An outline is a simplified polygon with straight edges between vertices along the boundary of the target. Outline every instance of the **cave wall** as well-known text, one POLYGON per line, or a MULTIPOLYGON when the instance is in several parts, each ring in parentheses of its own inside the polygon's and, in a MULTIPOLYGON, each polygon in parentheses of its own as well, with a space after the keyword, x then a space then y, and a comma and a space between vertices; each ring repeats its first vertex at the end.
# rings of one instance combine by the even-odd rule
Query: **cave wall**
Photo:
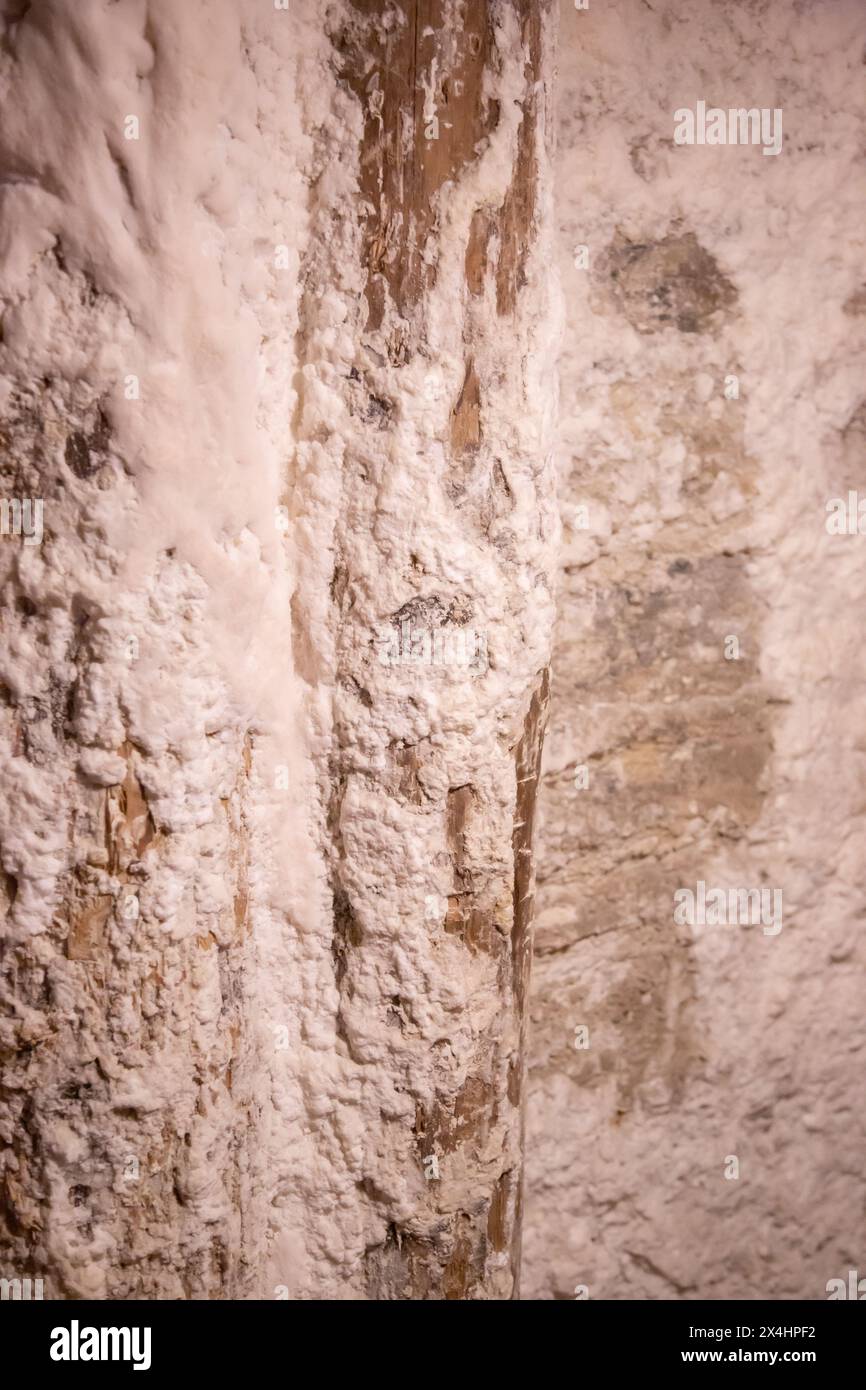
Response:
POLYGON ((862 615, 866 570, 862 536, 828 534, 826 504, 864 482, 863 81, 866 17, 858 3, 571 4, 561 9, 557 192, 566 328, 561 363, 560 483, 564 536, 541 818, 537 949, 534 963, 524 1296, 547 1298, 825 1298, 826 1281, 862 1264, 864 1008, 862 878, 866 757, 862 615), (674 143, 674 112, 701 101, 719 107, 783 109, 783 150, 674 143), (675 922, 674 893, 712 887, 782 891, 781 927, 675 922))
POLYGON ((542 835, 532 1013, 523 1297, 823 1297, 826 1281, 862 1264, 853 1215, 863 1208, 862 659, 858 634, 863 538, 826 531, 826 503, 857 489, 864 465, 861 68, 866 34, 857 4, 562 4, 557 169, 550 173, 554 23, 541 0, 334 0, 133 0, 93 7, 68 0, 0 4, 2 318, 0 388, 3 500, 41 500, 40 535, 2 534, 2 959, 0 1244, 3 1277, 45 1277, 47 1297, 506 1298, 515 1295, 520 1241, 520 1101, 535 819, 542 835), (783 151, 675 145, 674 112, 697 102, 783 110, 783 151), (675 921, 674 893, 698 884, 782 893, 781 930, 675 921), (551 231, 555 190, 565 314, 559 465, 563 542, 553 680, 547 678, 556 521, 551 456, 556 400, 557 270, 551 231), (532 799, 549 689, 552 713, 539 816, 532 799))
POLYGON ((397 0, 383 5, 322 0, 121 0, 118 4, 9 0, 0 7, 0 305, 0 443, 2 447, 0 817, 3 871, 0 1054, 0 1268, 5 1278, 43 1278, 46 1298, 512 1298, 519 1255, 524 1001, 533 890, 531 831, 546 703, 557 526, 552 449, 556 323, 549 161, 554 24, 543 0, 397 0))

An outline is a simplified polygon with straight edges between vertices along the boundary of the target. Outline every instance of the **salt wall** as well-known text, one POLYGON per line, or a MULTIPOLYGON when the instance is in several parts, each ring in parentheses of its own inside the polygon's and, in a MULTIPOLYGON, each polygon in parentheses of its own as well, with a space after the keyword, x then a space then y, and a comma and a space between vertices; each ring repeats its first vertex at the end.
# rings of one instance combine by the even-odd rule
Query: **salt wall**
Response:
POLYGON ((552 13, 541 0, 325 4, 323 0, 128 0, 12 2, 0 19, 2 327, 0 385, 3 478, 0 833, 4 891, 0 1097, 2 1275, 45 1277, 45 1298, 510 1298, 519 1254, 523 1030, 533 878, 532 826, 547 690, 557 520, 552 449, 557 321, 550 190, 552 13))
POLYGON ((562 6, 557 169, 551 174, 555 14, 537 0, 291 0, 5 1, 0 19, 0 436, 3 477, 0 819, 3 937, 0 1049, 0 1273, 44 1278, 46 1297, 502 1299, 515 1295, 520 1245, 521 1122, 538 754, 547 711, 558 514, 564 528, 541 831, 524 1227, 524 1297, 814 1297, 863 1260, 862 772, 866 746, 860 613, 866 580, 861 537, 827 531, 827 503, 859 487, 863 444, 862 11, 859 5, 599 3, 562 6), (675 143, 676 112, 698 106, 781 110, 782 149, 675 143), (766 920, 721 922, 713 891, 765 894, 766 920), (558 458, 553 457, 560 303, 566 313, 558 458))
POLYGON ((825 1298, 827 1281, 864 1267, 864 858, 866 762, 863 620, 866 566, 863 535, 829 533, 827 503, 864 487, 864 74, 866 15, 860 3, 595 3, 585 11, 564 0, 561 17, 556 188, 567 327, 561 362, 560 474, 564 539, 543 794, 532 1034, 523 1297, 541 1298, 825 1298), (782 109, 782 153, 766 156, 759 145, 676 145, 674 112, 706 107, 782 109), (674 921, 674 894, 716 888, 782 892, 781 925, 674 921))

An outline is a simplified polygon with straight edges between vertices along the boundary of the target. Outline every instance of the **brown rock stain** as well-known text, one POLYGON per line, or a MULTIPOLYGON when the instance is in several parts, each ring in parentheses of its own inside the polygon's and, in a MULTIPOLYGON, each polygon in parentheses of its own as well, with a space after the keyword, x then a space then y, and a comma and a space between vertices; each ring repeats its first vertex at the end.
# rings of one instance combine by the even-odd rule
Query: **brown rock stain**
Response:
POLYGON ((470 233, 465 256, 465 275, 466 283, 471 295, 478 297, 484 293, 488 261, 488 249, 491 235, 494 229, 494 222, 491 212, 485 208, 475 209, 470 226, 470 233))
POLYGON ((478 141, 495 127, 495 110, 484 98, 482 77, 491 57, 492 33, 486 0, 462 0, 458 25, 450 24, 448 0, 358 0, 352 0, 353 17, 333 39, 340 56, 340 75, 360 99, 365 113, 361 170, 361 194, 369 209, 364 221, 365 261, 368 267, 368 332, 381 328, 389 298, 399 315, 408 318, 435 279, 435 266, 425 261, 425 248, 436 223, 438 191, 476 157, 478 141), (391 23, 381 24, 385 10, 391 23))
POLYGON ((516 801, 513 833, 514 873, 512 949, 513 987, 519 1013, 524 1023, 524 1010, 532 950, 531 930, 534 887, 533 836, 541 758, 549 702, 549 672, 545 669, 533 694, 527 714, 523 734, 516 753, 516 801))
POLYGON ((640 333, 649 334, 671 327, 688 334, 712 331, 736 302, 738 295, 735 286, 723 273, 714 259, 691 232, 681 234, 674 231, 658 241, 633 242, 618 232, 600 260, 600 272, 616 306, 640 333))
POLYGON ((457 402, 452 412, 451 423, 451 446, 454 457, 458 459, 477 450, 481 442, 481 407, 480 384, 471 358, 467 363, 463 385, 457 402))
POLYGON ((501 317, 514 312, 518 294, 526 282, 525 268, 531 242, 531 233, 537 205, 537 105, 539 98, 536 83, 541 71, 541 8, 531 0, 517 0, 516 7, 521 23, 523 40, 527 58, 525 70, 529 94, 525 100, 512 181, 499 215, 500 249, 496 272, 496 289, 497 311, 501 317))

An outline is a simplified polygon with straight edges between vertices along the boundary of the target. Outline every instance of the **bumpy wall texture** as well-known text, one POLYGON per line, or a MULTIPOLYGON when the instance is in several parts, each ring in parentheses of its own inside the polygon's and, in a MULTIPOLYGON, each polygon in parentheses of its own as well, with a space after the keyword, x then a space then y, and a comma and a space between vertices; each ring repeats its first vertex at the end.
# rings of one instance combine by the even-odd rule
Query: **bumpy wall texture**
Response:
POLYGON ((551 432, 556 325, 549 210, 551 15, 542 0, 403 0, 390 4, 242 0, 4 3, 0 39, 3 497, 43 504, 43 536, 3 536, 2 770, 2 1236, 4 1272, 45 1277, 47 1297, 509 1298, 514 1292, 519 1239, 523 1004, 530 947, 534 791, 545 715, 556 523, 551 432))
POLYGON ((561 361, 561 487, 564 536, 545 777, 534 981, 523 1296, 613 1298, 825 1298, 827 1281, 864 1266, 864 1010, 863 861, 866 722, 862 625, 866 572, 862 535, 828 535, 826 502, 864 484, 864 72, 866 13, 860 3, 592 3, 586 12, 562 4, 557 191, 567 326, 561 361), (674 144, 674 113, 704 100, 708 107, 782 109, 783 150, 674 144), (675 924, 673 893, 702 881, 709 887, 782 891, 782 927, 675 924), (725 659, 729 637, 738 638, 739 659, 725 659))
POLYGON ((518 1291, 523 1199, 523 1298, 824 1298, 827 1280, 863 1265, 863 1108, 864 557, 862 536, 828 534, 825 507, 864 478, 863 84, 866 20, 856 0, 590 0, 0 0, 0 411, 2 644, 0 648, 0 1275, 44 1278, 46 1298, 511 1299, 518 1291), (674 112, 697 104, 782 111, 782 151, 674 143, 674 112), (675 920, 674 894, 698 886, 782 893, 780 930, 675 920), (561 31, 557 121, 552 117, 555 28, 561 31), (527 1181, 521 1198, 522 1115, 528 1090, 527 1181), (556 354, 561 376, 557 500, 556 354), (552 678, 559 520, 563 529, 552 678), (529 987, 534 892, 538 950, 529 987))

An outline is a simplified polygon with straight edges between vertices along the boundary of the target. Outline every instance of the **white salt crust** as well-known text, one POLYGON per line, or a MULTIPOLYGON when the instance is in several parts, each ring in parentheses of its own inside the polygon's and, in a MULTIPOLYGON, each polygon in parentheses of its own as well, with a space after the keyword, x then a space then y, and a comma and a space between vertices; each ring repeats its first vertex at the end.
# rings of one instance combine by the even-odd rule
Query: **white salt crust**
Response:
MULTIPOLYGON (((8 747, 0 788, 3 869, 18 882, 5 938, 46 982, 51 1008, 21 1001, 3 1027, 3 1045, 24 1050, 22 1092, 37 1094, 43 1179, 36 1259, 62 1293, 94 1297, 364 1297, 363 1254, 425 1198, 425 1179, 409 1141, 407 1073, 421 1096, 432 1100, 442 1048, 457 1078, 490 1019, 491 969, 443 935, 434 948, 424 914, 442 844, 445 795, 463 761, 490 802, 490 862, 504 873, 514 796, 513 752, 534 681, 548 659, 555 518, 550 458, 557 321, 546 230, 533 251, 513 337, 478 345, 487 447, 509 461, 509 547, 479 543, 471 506, 461 522, 445 497, 446 439, 465 364, 457 300, 470 216, 480 200, 498 207, 511 179, 526 76, 516 23, 506 7, 499 30, 502 120, 484 155, 440 201, 439 279, 426 307, 427 355, 396 371, 364 332, 356 162, 362 122, 359 104, 335 82, 328 34, 342 14, 337 4, 299 0, 285 13, 260 0, 124 0, 112 5, 53 0, 3 21, 0 401, 17 427, 17 448, 43 451, 23 478, 46 491, 44 544, 2 551, 6 600, 28 599, 40 616, 6 624, 0 676, 16 701, 0 714, 8 747), (444 587, 468 594, 492 659, 483 677, 370 670, 375 709, 342 699, 339 738, 354 751, 339 819, 354 912, 365 933, 365 954, 338 1034, 327 808, 339 640, 330 586, 340 548, 350 546, 358 607, 349 638, 374 631, 412 594, 403 575, 410 550, 444 587), (97 800, 130 770, 138 781, 158 835, 120 872, 104 853, 97 800), (368 775, 394 740, 430 741, 429 809, 385 802, 368 775), (92 954, 70 959, 50 930, 87 856, 90 886, 111 906, 102 940, 92 954), (399 401, 399 424, 373 444, 347 412, 345 379, 359 362, 377 391, 399 401), (66 441, 72 426, 91 439, 99 402, 108 436, 94 476, 70 468, 66 441), (410 1043, 386 1023, 380 1000, 392 992, 410 1002, 416 1031, 410 1043), (71 1080, 95 1081, 94 1099, 52 1111, 54 1088, 71 1080), (77 677, 62 738, 45 713, 77 677), (141 1186, 123 1187, 132 1144, 141 1186)), ((22 1212, 37 1198, 14 1141, 21 1112, 16 1100, 0 1119, 22 1212)), ((546 184, 539 221, 550 222, 546 184)))

